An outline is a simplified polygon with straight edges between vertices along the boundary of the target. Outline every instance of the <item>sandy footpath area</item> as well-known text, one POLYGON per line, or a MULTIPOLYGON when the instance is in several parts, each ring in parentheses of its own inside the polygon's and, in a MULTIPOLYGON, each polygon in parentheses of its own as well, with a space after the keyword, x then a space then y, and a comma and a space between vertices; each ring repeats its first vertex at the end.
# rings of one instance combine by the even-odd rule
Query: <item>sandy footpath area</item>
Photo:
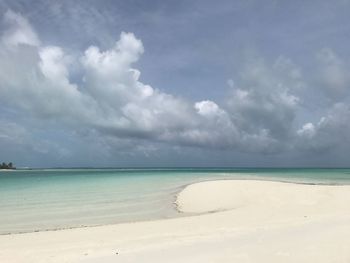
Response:
POLYGON ((265 181, 241 180, 223 180, 197 183, 187 187, 177 196, 177 205, 179 210, 190 214, 190 216, 172 219, 63 230, 0 236, 0 263, 21 262, 25 263, 78 262, 88 263, 135 262, 194 262, 210 263, 217 262, 266 262, 270 263, 279 262, 350 263, 350 186, 307 185, 265 181))

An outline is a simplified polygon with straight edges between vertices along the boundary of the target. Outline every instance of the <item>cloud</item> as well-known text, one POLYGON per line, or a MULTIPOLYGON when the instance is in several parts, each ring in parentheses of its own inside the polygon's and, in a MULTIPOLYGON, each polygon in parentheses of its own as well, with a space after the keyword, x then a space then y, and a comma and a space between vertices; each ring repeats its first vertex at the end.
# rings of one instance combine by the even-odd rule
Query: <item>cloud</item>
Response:
MULTIPOLYGON (((122 32, 119 39, 111 49, 103 51, 94 46, 89 47, 80 58, 82 77, 81 83, 71 83, 69 74, 70 72, 69 63, 71 59, 66 55, 61 47, 55 46, 33 46, 30 42, 19 45, 15 43, 9 48, 3 37, 0 54, 1 61, 0 86, 1 99, 10 107, 20 109, 37 118, 51 119, 55 118, 64 125, 83 126, 87 129, 94 129, 109 136, 140 139, 151 138, 155 140, 170 141, 180 138, 179 134, 192 127, 198 125, 198 115, 193 108, 191 103, 155 89, 139 81, 140 72, 132 67, 143 52, 143 43, 131 33, 122 32)), ((10 34, 6 32, 6 39, 13 39, 10 34)), ((26 22, 26 27, 30 32, 34 32, 26 22)), ((26 21, 17 14, 20 21, 26 21)))
POLYGON ((315 121, 305 123, 297 132, 297 137, 295 143, 297 149, 305 151, 320 152, 332 151, 344 147, 348 147, 350 143, 350 139, 348 131, 350 128, 350 110, 349 106, 350 84, 350 80, 349 73, 350 65, 333 50, 330 48, 324 48, 316 53, 316 57, 315 76, 317 76, 316 86, 312 88, 320 98, 319 90, 323 96, 322 98, 329 102, 326 105, 322 104, 322 109, 318 108, 318 112, 323 112, 322 117, 315 121))
POLYGON ((20 144, 24 142, 26 137, 27 137, 27 133, 25 129, 15 123, 6 121, 5 120, 1 120, 0 133, 0 139, 2 143, 2 146, 6 141, 10 144, 20 144))
POLYGON ((246 141, 253 141, 256 146, 256 151, 262 150, 275 151, 283 145, 293 133, 293 124, 295 119, 296 111, 298 107, 299 99, 295 94, 304 84, 301 75, 300 70, 287 59, 280 57, 271 66, 260 58, 254 58, 249 61, 241 71, 235 83, 235 87, 232 94, 228 99, 228 111, 233 121, 238 127, 246 141))
POLYGON ((35 157, 44 158, 49 155, 54 159, 60 159, 66 156, 70 156, 70 151, 64 146, 58 143, 43 137, 36 134, 37 130, 36 128, 32 127, 29 128, 24 125, 19 124, 13 121, 2 118, 0 120, 1 123, 0 128, 0 144, 2 149, 5 149, 5 151, 0 151, 0 159, 9 161, 21 158, 25 163, 25 160, 32 160, 37 158, 35 157))
MULTIPOLYGON (((290 60, 281 56, 271 63, 260 57, 250 57, 235 77, 229 79, 230 93, 222 104, 207 99, 196 101, 174 96, 141 81, 141 73, 135 66, 144 52, 143 42, 132 33, 122 32, 118 40, 110 48, 104 49, 94 45, 77 54, 67 54, 64 47, 42 44, 35 31, 22 15, 9 11, 5 15, 5 21, 8 27, 2 35, 0 45, 0 100, 4 106, 19 112, 27 118, 42 121, 64 130, 68 129, 80 136, 96 141, 92 144, 106 149, 112 146, 123 152, 130 152, 130 149, 147 154, 156 152, 159 145, 220 149, 242 152, 257 153, 274 153, 310 149, 327 149, 338 143, 339 139, 331 135, 339 129, 344 140, 348 138, 345 131, 350 127, 344 125, 350 118, 349 109, 345 102, 335 105, 326 116, 316 123, 309 121, 298 130, 296 126, 298 112, 304 111, 301 95, 308 86, 300 68, 290 60)), ((336 94, 346 93, 348 80, 344 63, 331 50, 323 50, 319 55, 320 65, 319 70, 324 70, 322 83, 328 87, 334 87, 336 94)))
POLYGON ((218 105, 215 102, 207 100, 206 101, 202 101, 198 102, 195 103, 194 107, 200 115, 209 117, 224 114, 223 110, 220 109, 218 105))
POLYGON ((45 119, 50 122, 54 119, 63 125, 81 129, 83 127, 94 130, 103 136, 140 140, 151 140, 158 142, 191 146, 224 148, 237 146, 238 138, 238 133, 228 114, 215 103, 211 101, 191 102, 160 91, 140 81, 140 73, 137 69, 133 68, 133 64, 138 61, 144 50, 142 42, 131 33, 122 32, 119 39, 112 48, 102 51, 96 46, 88 47, 79 60, 82 79, 77 83, 72 83, 70 79, 70 63, 72 58, 66 55, 61 47, 55 46, 33 46, 29 44, 15 45, 10 48, 3 43, 0 54, 1 58, 0 94, 5 103, 10 107, 22 110, 40 119, 45 119), (217 130, 218 125, 221 129, 217 130))
POLYGON ((298 143, 297 145, 300 149, 310 151, 324 151, 332 149, 346 145, 349 145, 350 141, 350 136, 349 132, 350 126, 350 108, 348 104, 342 103, 336 103, 332 108, 328 110, 327 115, 321 118, 316 124, 310 123, 305 124, 297 133, 299 137, 298 143))
POLYGON ((316 68, 316 74, 318 78, 318 82, 317 83, 325 93, 329 99, 336 101, 343 100, 344 96, 348 96, 350 92, 350 84, 349 65, 341 58, 330 48, 324 48, 318 52, 317 52, 316 56, 318 64, 316 68))
POLYGON ((37 46, 41 44, 36 34, 26 19, 22 16, 10 10, 8 10, 5 14, 3 19, 4 23, 8 26, 6 31, 3 34, 1 40, 5 45, 12 46, 16 46, 22 44, 37 46))
MULTIPOLYGON (((315 125, 311 123, 307 123, 303 125, 302 128, 297 131, 297 134, 300 136, 306 136, 304 137, 308 138, 312 139, 315 135, 316 131, 315 130, 315 125)), ((321 121, 322 123, 322 118, 321 121)))

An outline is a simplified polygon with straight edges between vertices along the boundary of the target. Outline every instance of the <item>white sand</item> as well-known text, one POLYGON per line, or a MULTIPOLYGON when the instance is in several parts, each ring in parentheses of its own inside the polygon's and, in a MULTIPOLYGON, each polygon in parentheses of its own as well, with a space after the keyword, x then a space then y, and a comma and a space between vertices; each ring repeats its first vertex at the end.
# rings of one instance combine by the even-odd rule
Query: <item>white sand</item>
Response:
POLYGON ((179 209, 184 212, 199 213, 218 211, 219 212, 165 220, 56 231, 0 236, 0 263, 23 262, 27 263, 74 262, 94 263, 107 262, 163 262, 211 262, 270 262, 308 262, 326 263, 350 262, 350 186, 319 186, 260 181, 226 181, 200 182, 189 186, 179 194, 177 202, 179 209))

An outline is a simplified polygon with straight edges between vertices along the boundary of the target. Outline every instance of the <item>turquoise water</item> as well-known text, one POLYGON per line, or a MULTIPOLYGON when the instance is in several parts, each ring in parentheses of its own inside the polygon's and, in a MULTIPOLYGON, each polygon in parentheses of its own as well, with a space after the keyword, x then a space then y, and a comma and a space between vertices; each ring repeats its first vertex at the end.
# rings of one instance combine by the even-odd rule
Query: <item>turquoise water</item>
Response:
POLYGON ((350 169, 224 169, 216 168, 214 169, 65 169, 33 170, 0 171, 0 234, 16 233, 108 224, 134 221, 167 218, 181 216, 176 210, 173 203, 177 192, 186 185, 195 182, 214 179, 262 179, 309 183, 336 184, 350 184, 350 169))

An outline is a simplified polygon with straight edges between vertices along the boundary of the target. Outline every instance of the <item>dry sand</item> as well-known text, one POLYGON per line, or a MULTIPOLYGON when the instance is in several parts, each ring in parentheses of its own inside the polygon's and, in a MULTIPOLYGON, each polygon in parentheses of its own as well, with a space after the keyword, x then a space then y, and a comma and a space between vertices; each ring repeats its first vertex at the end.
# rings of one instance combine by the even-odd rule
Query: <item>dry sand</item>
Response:
POLYGON ((0 236, 0 263, 21 262, 25 263, 76 262, 92 263, 131 262, 192 262, 211 262, 266 262, 270 263, 279 262, 350 263, 350 186, 335 186, 307 185, 265 181, 225 180, 198 183, 188 186, 178 195, 177 204, 180 211, 189 213, 191 216, 172 219, 65 230, 0 236))

